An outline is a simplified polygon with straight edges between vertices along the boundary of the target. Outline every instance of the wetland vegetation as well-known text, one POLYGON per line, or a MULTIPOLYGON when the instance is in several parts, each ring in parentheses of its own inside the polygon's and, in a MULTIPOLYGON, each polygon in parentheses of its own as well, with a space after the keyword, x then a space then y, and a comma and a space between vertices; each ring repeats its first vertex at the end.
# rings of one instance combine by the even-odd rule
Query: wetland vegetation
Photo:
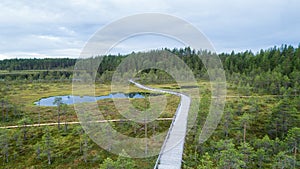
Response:
MULTIPOLYGON (((176 90, 197 87, 201 97, 196 124, 188 134, 186 138, 183 161, 183 168, 300 168, 300 162, 300 95, 300 48, 284 45, 283 46, 262 50, 255 54, 249 51, 227 54, 219 54, 225 70, 227 79, 227 93, 226 104, 221 122, 211 137, 204 144, 199 144, 198 138, 208 112, 211 98, 211 89, 206 70, 197 55, 211 55, 205 51, 196 51, 189 48, 181 49, 164 49, 182 59, 191 69, 197 80, 197 86, 179 86, 170 75, 163 71, 151 69, 137 73, 137 79, 152 87, 176 90)), ((73 67, 76 61, 72 59, 13 59, 0 61, 0 105, 1 117, 0 130, 1 168, 108 168, 112 166, 116 168, 153 168, 157 156, 147 158, 133 159, 115 155, 101 148, 89 138, 79 124, 68 124, 64 122, 78 122, 77 115, 72 105, 50 106, 36 106, 34 103, 43 98, 58 96, 67 96, 72 95, 72 85, 73 67), (54 123, 58 125, 29 127, 28 124, 44 124, 46 123, 54 123), (19 126, 16 128, 4 128, 8 126, 19 126)), ((141 55, 145 54, 158 55, 162 54, 161 49, 145 53, 134 53, 123 56, 104 56, 96 76, 95 91, 95 96, 104 96, 112 93, 110 83, 112 75, 122 60, 131 55, 141 55)), ((126 121, 107 122, 120 132, 131 137, 144 137, 168 130, 171 120, 157 120, 148 124, 148 129, 145 135, 145 125, 126 121)), ((99 110, 103 111, 107 120, 124 119, 115 106, 111 98, 97 100, 99 110)), ((171 95, 166 95, 167 105, 158 118, 172 118, 179 103, 179 98, 171 95)), ((149 107, 148 97, 142 98, 128 98, 137 109, 144 110, 149 107)), ((149 93, 132 85, 128 92, 149 93)), ((142 63, 134 63, 137 67, 142 63)))

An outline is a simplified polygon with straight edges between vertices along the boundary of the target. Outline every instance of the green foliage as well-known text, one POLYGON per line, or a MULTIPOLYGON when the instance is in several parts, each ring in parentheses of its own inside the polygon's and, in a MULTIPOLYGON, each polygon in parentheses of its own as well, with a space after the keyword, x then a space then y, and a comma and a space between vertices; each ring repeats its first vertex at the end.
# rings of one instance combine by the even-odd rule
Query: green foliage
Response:
POLYGON ((117 169, 118 166, 117 165, 115 161, 114 161, 110 158, 106 158, 102 164, 100 165, 100 169, 117 169))
MULTIPOLYGON (((203 144, 198 144, 199 135, 209 109, 210 99, 210 91, 208 83, 200 87, 204 95, 200 103, 199 115, 195 125, 186 137, 184 161, 183 168, 300 168, 299 160, 300 116, 300 65, 300 49, 285 45, 279 48, 275 47, 254 54, 250 51, 219 55, 226 71, 230 95, 241 95, 250 97, 227 98, 227 103, 222 121, 210 139, 203 144), (259 96, 266 93, 268 96, 259 96)), ((36 115, 38 110, 42 114, 44 122, 60 122, 60 117, 65 120, 70 117, 72 122, 77 120, 74 110, 67 106, 61 104, 61 100, 56 100, 58 108, 41 107, 37 108, 31 104, 43 94, 47 96, 61 94, 69 94, 65 87, 71 84, 53 83, 67 81, 73 77, 75 60, 71 59, 14 59, 0 61, 0 98, 1 126, 9 125, 20 125, 18 129, 0 130, 0 156, 3 168, 22 168, 26 167, 37 168, 98 168, 100 163, 100 168, 152 168, 143 164, 155 159, 145 160, 127 158, 126 152, 117 157, 105 151, 91 141, 80 127, 76 125, 65 126, 65 130, 59 130, 55 127, 26 127, 27 124, 36 123, 37 119, 36 115), (26 83, 20 82, 26 79, 26 83)), ((109 83, 115 71, 122 61, 128 57, 139 57, 146 55, 161 56, 162 60, 156 60, 155 63, 163 67, 167 61, 163 60, 164 52, 168 51, 182 59, 192 70, 197 79, 209 79, 206 70, 198 55, 207 56, 213 55, 206 51, 196 51, 189 48, 183 49, 172 49, 156 50, 145 53, 141 52, 123 56, 108 56, 89 58, 87 62, 95 63, 103 59, 95 78, 102 83, 109 83)), ((173 77, 163 71, 156 69, 149 69, 137 72, 142 64, 150 64, 150 62, 141 62, 137 60, 120 69, 120 74, 124 79, 129 78, 131 73, 135 73, 138 78, 146 83, 161 84, 166 84, 164 87, 170 89, 179 88, 176 84, 168 84, 174 82, 173 77)), ((113 128, 126 135, 140 137, 144 136, 143 126, 136 123, 123 122, 122 124, 113 123, 113 128)), ((106 118, 111 119, 122 117, 110 105, 114 104, 108 100, 101 102, 99 108, 105 112, 106 118)), ((149 136, 169 128, 169 122, 149 123, 149 136)), ((162 117, 171 117, 173 109, 175 109, 179 101, 167 95, 169 103, 167 111, 162 113, 162 117)), ((131 100, 136 108, 144 109, 149 104, 139 101, 131 100)), ((81 79, 87 79, 95 75, 90 72, 86 72, 81 79)), ((180 68, 174 72, 182 77, 180 68)))
POLYGON ((127 153, 123 150, 120 154, 118 158, 115 161, 110 158, 109 157, 105 159, 103 163, 100 165, 100 169, 127 169, 136 168, 136 164, 134 162, 131 158, 127 158, 129 157, 127 153))
POLYGON ((234 148, 234 144, 230 143, 229 144, 228 146, 227 144, 225 149, 220 151, 220 153, 216 153, 219 155, 218 168, 243 168, 241 167, 245 166, 245 162, 243 160, 243 154, 238 151, 234 148))
POLYGON ((291 101, 286 97, 284 97, 274 108, 270 117, 269 130, 270 128, 270 136, 273 138, 280 137, 278 138, 284 139, 289 129, 296 125, 295 119, 297 119, 297 115, 298 111, 297 110, 291 101))
MULTIPOLYGON (((211 161, 214 168, 281 168, 299 168, 299 140, 300 136, 299 127, 300 122, 299 115, 299 97, 265 97, 256 96, 248 98, 228 98, 222 121, 209 140, 204 144, 198 145, 198 150, 195 155, 185 155, 184 158, 185 163, 184 168, 204 168, 204 156, 214 157, 207 161, 211 161), (280 129, 280 125, 273 125, 277 122, 283 125, 286 130, 276 136, 275 131, 280 129), (244 129, 247 129, 246 136, 246 141, 242 138, 244 129), (282 112, 285 114, 280 114, 282 112)), ((193 128, 186 140, 185 146, 185 153, 192 154, 191 150, 197 140, 194 136, 197 128, 193 128)), ((200 107, 199 116, 203 115, 204 109, 200 107)))
MULTIPOLYGON (((249 51, 227 54, 223 53, 218 55, 220 57, 226 72, 227 79, 237 86, 241 94, 248 95, 252 92, 256 92, 272 94, 283 94, 287 91, 294 94, 300 94, 300 81, 299 77, 300 71, 299 62, 300 64, 299 47, 295 48, 291 46, 283 45, 280 48, 276 47, 266 50, 262 50, 256 54, 249 51)), ((71 79, 73 73, 72 69, 76 62, 76 59, 13 59, 0 61, 0 70, 8 70, 8 72, 0 74, 0 79, 6 79, 6 81, 20 79, 24 79, 29 81, 38 80, 44 80, 48 81, 57 80, 71 79), (21 70, 27 70, 27 73, 19 72, 21 70)), ((206 69, 198 56, 200 55, 206 57, 214 54, 207 51, 195 51, 188 47, 183 49, 173 49, 153 50, 146 53, 140 52, 122 56, 120 55, 114 55, 100 56, 88 59, 86 63, 94 63, 101 62, 96 75, 96 80, 107 84, 111 81, 113 74, 122 61, 128 58, 139 58, 145 55, 160 56, 162 60, 153 60, 157 66, 164 67, 167 61, 163 60, 163 56, 173 54, 183 60, 193 72, 196 78, 208 79, 206 69)), ((126 66, 122 66, 118 71, 126 78, 129 74, 134 73, 146 83, 170 83, 175 81, 170 75, 163 71, 154 69, 144 70, 141 72, 132 72, 140 69, 142 64, 147 65, 151 64, 142 62, 142 59, 134 59, 134 61, 129 61, 126 66)), ((173 72, 181 76, 181 69, 175 65, 177 72, 173 72)))
POLYGON ((201 157, 200 163, 197 168, 198 169, 213 169, 214 167, 213 162, 210 155, 206 152, 202 158, 201 157))
POLYGON ((2 129, 0 129, 0 146, 1 154, 3 158, 3 163, 8 163, 9 161, 9 136, 7 131, 2 129))
POLYGON ((75 64, 76 60, 76 59, 63 58, 61 59, 10 59, 2 60, 0 63, 0 70, 7 70, 11 72, 11 71, 16 70, 41 70, 50 69, 67 68, 71 67, 75 64))
POLYGON ((274 158, 273 164, 272 167, 275 168, 279 168, 283 169, 288 168, 293 168, 293 158, 289 155, 288 155, 284 152, 279 152, 274 158))
POLYGON ((252 146, 248 143, 240 143, 242 144, 238 147, 238 151, 242 154, 243 158, 242 156, 242 161, 244 162, 244 166, 243 164, 242 168, 253 168, 254 166, 254 160, 256 155, 252 146))

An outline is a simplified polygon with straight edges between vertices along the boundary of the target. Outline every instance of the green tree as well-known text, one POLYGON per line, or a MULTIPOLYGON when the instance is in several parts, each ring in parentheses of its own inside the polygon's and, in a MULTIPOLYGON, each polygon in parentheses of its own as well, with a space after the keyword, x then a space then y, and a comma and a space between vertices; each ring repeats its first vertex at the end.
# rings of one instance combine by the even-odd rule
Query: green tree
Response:
POLYGON ((243 142, 238 148, 239 152, 243 155, 243 160, 244 164, 242 168, 251 168, 255 167, 253 165, 255 155, 254 150, 249 143, 243 142))
POLYGON ((214 167, 213 162, 210 155, 206 152, 203 156, 200 161, 200 163, 197 167, 197 169, 213 169, 214 167))
POLYGON ((136 168, 136 164, 134 162, 123 149, 122 151, 118 157, 117 160, 113 160, 110 158, 106 158, 100 166, 100 169, 129 169, 136 168))
POLYGON ((246 164, 243 161, 243 155, 235 148, 235 144, 231 141, 233 140, 221 140, 216 143, 216 147, 217 151, 214 155, 215 159, 217 159, 217 167, 220 168, 230 169, 231 168, 240 168, 246 164))
POLYGON ((39 161, 41 159, 42 147, 43 146, 39 143, 36 143, 35 146, 34 146, 37 158, 39 161))
POLYGON ((24 141, 28 139, 27 138, 28 128, 27 130, 28 126, 27 125, 31 123, 31 119, 27 117, 23 117, 18 123, 21 127, 21 130, 23 134, 23 139, 24 141))
POLYGON ((255 164, 257 164, 258 168, 261 168, 259 169, 264 168, 269 168, 267 167, 266 167, 266 163, 268 163, 267 159, 268 155, 267 155, 266 151, 263 150, 265 149, 260 148, 258 149, 257 150, 255 154, 255 164))
POLYGON ((114 161, 110 158, 109 157, 105 159, 102 164, 101 163, 99 168, 102 169, 119 169, 116 167, 118 167, 115 162, 116 161, 114 161))
POLYGON ((23 154, 25 152, 24 143, 23 145, 24 140, 22 136, 22 131, 18 131, 14 133, 13 138, 15 142, 15 146, 16 152, 17 154, 14 155, 21 154, 23 154))
POLYGON ((231 107, 229 110, 224 112, 223 119, 222 118, 223 125, 223 129, 225 137, 228 138, 230 129, 231 127, 231 125, 233 121, 233 113, 232 113, 233 111, 231 107))
POLYGON ((58 128, 60 131, 60 113, 61 105, 63 104, 62 99, 61 97, 56 97, 53 103, 55 105, 57 105, 58 111, 57 110, 58 115, 57 118, 58 128))
POLYGON ((245 166, 245 162, 243 160, 243 155, 236 150, 235 148, 231 147, 231 148, 224 150, 223 149, 220 153, 220 160, 218 164, 219 169, 220 168, 229 169, 233 168, 237 169, 238 168, 243 168, 241 167, 245 166))
POLYGON ((132 159, 123 149, 121 153, 120 153, 116 162, 118 167, 118 169, 123 169, 136 168, 136 165, 133 159, 132 159))
POLYGON ((67 104, 63 104, 65 103, 61 104, 62 113, 65 117, 64 118, 64 130, 66 133, 68 129, 67 118, 67 112, 68 108, 67 104))
POLYGON ((271 116, 270 115, 269 131, 270 135, 271 133, 272 138, 276 138, 277 137, 281 139, 284 139, 289 129, 293 127, 295 123, 295 119, 297 119, 296 114, 297 114, 297 110, 292 103, 287 97, 284 97, 277 105, 273 110, 271 116))
POLYGON ((8 159, 9 155, 9 137, 8 133, 6 129, 0 129, 0 146, 1 152, 3 159, 4 164, 5 162, 8 163, 9 161, 9 157, 8 159))
POLYGON ((300 166, 299 160, 296 159, 299 159, 299 155, 298 153, 300 149, 300 128, 296 127, 294 128, 290 129, 287 136, 285 140, 285 142, 287 145, 287 150, 292 154, 293 158, 293 168, 299 168, 300 166))
POLYGON ((244 113, 240 118, 239 122, 241 127, 243 128, 243 142, 246 143, 246 132, 247 128, 249 128, 252 118, 253 119, 252 115, 248 114, 249 113, 244 113))
POLYGON ((7 121, 8 107, 8 103, 7 99, 3 97, 2 99, 1 97, 1 101, 2 115, 2 122, 5 123, 3 122, 7 121))
POLYGON ((273 162, 271 163, 273 164, 272 167, 275 168, 286 169, 293 168, 293 157, 289 156, 286 152, 279 152, 274 158, 273 162))
POLYGON ((83 136, 83 150, 82 148, 83 152, 83 158, 85 163, 87 163, 88 153, 89 148, 88 145, 88 136, 89 135, 85 134, 83 136))
POLYGON ((45 133, 43 136, 42 141, 43 139, 43 146, 44 152, 47 157, 48 164, 49 166, 52 162, 52 155, 54 144, 54 142, 50 132, 49 128, 46 128, 45 133))

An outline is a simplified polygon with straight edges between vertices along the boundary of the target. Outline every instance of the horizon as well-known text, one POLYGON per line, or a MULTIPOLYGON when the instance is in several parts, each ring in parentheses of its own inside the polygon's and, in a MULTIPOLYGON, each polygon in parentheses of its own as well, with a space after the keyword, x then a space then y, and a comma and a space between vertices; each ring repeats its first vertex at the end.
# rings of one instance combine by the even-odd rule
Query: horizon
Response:
MULTIPOLYGON (((266 51, 274 48, 279 49, 285 46, 293 46, 291 47, 296 48, 300 47, 300 43, 296 46, 288 44, 282 44, 279 46, 274 45, 274 46, 266 48, 257 49, 257 51, 255 51, 247 49, 246 50, 238 51, 233 50, 228 52, 217 52, 218 55, 223 54, 231 54, 233 51, 236 55, 238 53, 251 52, 255 55, 259 53, 261 50, 266 51)), ((0 57, 0 61, 6 60, 23 59, 80 59, 78 55, 78 57, 59 57, 61 56, 55 57, 41 57, 29 56, 25 56, 27 57, 3 58, 0 57)), ((162 50, 167 49, 171 50, 176 49, 184 49, 189 47, 188 45, 187 47, 177 48, 162 48, 152 49, 137 51, 133 51, 126 53, 109 53, 105 55, 101 55, 104 56, 110 56, 108 55, 115 56, 124 56, 129 55, 132 53, 140 53, 138 52, 145 53, 150 52, 153 50, 162 50)), ((98 56, 90 56, 93 57, 99 57, 100 55, 98 56)), ((200 51, 198 50, 197 50, 195 51, 200 51)))

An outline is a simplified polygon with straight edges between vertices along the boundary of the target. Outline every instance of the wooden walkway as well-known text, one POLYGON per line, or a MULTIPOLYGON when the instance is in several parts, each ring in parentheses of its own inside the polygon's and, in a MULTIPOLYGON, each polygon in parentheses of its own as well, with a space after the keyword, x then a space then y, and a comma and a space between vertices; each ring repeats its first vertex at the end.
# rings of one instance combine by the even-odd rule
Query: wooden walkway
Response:
POLYGON ((188 113, 191 101, 190 97, 187 96, 183 94, 171 91, 164 90, 147 87, 133 81, 134 80, 129 80, 130 82, 134 84, 138 87, 144 89, 157 92, 173 94, 181 97, 181 100, 179 105, 177 109, 170 127, 164 142, 161 149, 160 153, 155 164, 154 169, 179 169, 181 168, 183 149, 184 151, 184 145, 187 127, 187 125, 188 113))

